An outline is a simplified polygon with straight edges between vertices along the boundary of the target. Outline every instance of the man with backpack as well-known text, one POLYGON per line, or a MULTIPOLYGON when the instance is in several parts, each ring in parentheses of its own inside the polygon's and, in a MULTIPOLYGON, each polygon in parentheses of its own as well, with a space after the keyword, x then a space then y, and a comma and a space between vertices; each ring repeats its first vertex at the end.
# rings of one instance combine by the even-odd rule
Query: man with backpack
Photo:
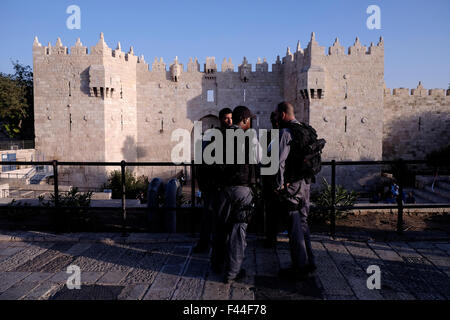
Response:
POLYGON ((310 183, 315 181, 315 176, 320 170, 320 155, 325 143, 324 139, 317 139, 316 131, 308 125, 295 120, 294 107, 288 102, 282 102, 277 106, 278 122, 281 130, 279 136, 280 140, 279 147, 279 170, 275 179, 275 192, 279 195, 282 214, 287 224, 292 265, 290 268, 280 270, 279 277, 300 280, 305 279, 308 274, 316 269, 314 256, 311 245, 309 228, 307 222, 310 203, 310 183))

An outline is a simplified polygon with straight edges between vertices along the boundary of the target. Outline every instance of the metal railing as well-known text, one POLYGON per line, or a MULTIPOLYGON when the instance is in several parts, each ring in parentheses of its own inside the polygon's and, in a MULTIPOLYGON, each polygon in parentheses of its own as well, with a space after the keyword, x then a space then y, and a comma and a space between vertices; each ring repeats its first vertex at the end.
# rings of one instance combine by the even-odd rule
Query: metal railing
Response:
MULTIPOLYGON (((336 210, 361 209, 397 209, 397 233, 403 234, 403 215, 404 209, 423 208, 450 208, 450 204, 403 204, 404 177, 401 176, 401 169, 396 177, 397 182, 399 186, 399 192, 396 199, 397 205, 372 205, 368 206, 360 205, 356 207, 352 206, 338 206, 336 203, 336 166, 354 166, 391 165, 395 165, 399 168, 412 164, 416 165, 427 164, 426 160, 408 160, 386 161, 331 161, 322 162, 322 167, 331 166, 331 206, 327 207, 320 207, 320 209, 326 210, 330 210, 330 235, 334 236, 336 231, 336 210)), ((196 208, 195 187, 195 162, 178 164, 170 162, 128 162, 124 161, 118 162, 60 162, 55 160, 53 161, 39 161, 33 162, 17 161, 9 162, 5 161, 0 163, 1 164, 9 165, 13 164, 18 165, 53 166, 54 186, 54 207, 59 208, 59 191, 58 168, 64 166, 119 166, 121 169, 121 201, 122 223, 122 233, 125 234, 127 219, 125 176, 125 171, 127 167, 147 166, 158 167, 191 167, 191 206, 183 208, 193 210, 196 208)), ((111 207, 106 208, 96 207, 96 209, 106 209, 111 210, 111 207)), ((190 219, 193 223, 195 219, 190 219)), ((181 209, 179 208, 170 208, 173 209, 181 209)))
POLYGON ((10 140, 6 141, 0 141, 0 149, 1 151, 12 150, 29 149, 33 149, 35 148, 35 144, 34 140, 10 140))

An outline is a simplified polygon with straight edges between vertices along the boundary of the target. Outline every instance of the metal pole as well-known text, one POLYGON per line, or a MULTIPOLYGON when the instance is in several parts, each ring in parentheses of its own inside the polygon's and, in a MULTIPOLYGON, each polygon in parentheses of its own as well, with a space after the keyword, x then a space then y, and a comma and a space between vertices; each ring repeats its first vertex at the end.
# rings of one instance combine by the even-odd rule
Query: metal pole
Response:
POLYGON ((55 203, 55 208, 57 208, 59 204, 59 200, 58 181, 58 162, 57 160, 53 160, 53 167, 54 185, 55 203))
POLYGON ((125 237, 126 235, 126 195, 125 176, 126 163, 123 159, 121 162, 121 175, 122 195, 122 236, 125 237))
POLYGON ((331 205, 330 226, 330 235, 333 236, 335 235, 336 219, 336 190, 336 161, 332 159, 331 170, 332 168, 331 175, 331 205))
POLYGON ((398 162, 398 174, 399 192, 397 196, 398 213, 397 228, 397 233, 400 235, 404 234, 403 233, 403 173, 403 162, 401 158, 398 162))
POLYGON ((196 217, 195 206, 196 208, 195 201, 195 169, 194 160, 192 160, 191 163, 191 210, 191 233, 194 234, 195 232, 195 224, 197 216, 196 217))
POLYGON ((55 231, 57 232, 59 231, 58 214, 59 200, 58 171, 58 162, 57 160, 53 160, 53 168, 54 188, 54 211, 55 231))

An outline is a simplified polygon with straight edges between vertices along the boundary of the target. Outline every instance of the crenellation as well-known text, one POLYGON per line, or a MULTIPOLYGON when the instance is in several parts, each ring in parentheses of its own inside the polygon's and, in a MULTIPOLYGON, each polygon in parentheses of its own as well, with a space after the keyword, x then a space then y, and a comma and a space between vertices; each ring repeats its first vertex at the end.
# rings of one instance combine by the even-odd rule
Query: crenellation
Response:
POLYGON ((88 50, 87 47, 83 46, 83 45, 81 42, 80 38, 77 38, 77 40, 74 47, 73 45, 70 50, 70 55, 79 56, 86 55, 88 54, 88 50))
POLYGON ((329 47, 328 55, 337 55, 342 56, 340 55, 345 55, 345 49, 344 47, 340 45, 338 37, 337 39, 336 37, 335 41, 331 47, 329 47))
POLYGON ((198 61, 196 57, 194 62, 190 57, 189 60, 187 68, 187 72, 191 73, 194 72, 200 72, 200 63, 199 65, 198 61))
POLYGON ((353 45, 348 48, 348 54, 351 55, 362 55, 366 54, 367 50, 367 48, 361 44, 359 39, 357 36, 353 45))
POLYGON ((158 60, 156 56, 152 65, 152 72, 166 72, 166 65, 163 61, 163 60, 162 56, 158 62, 158 60))
POLYGON ((446 96, 445 89, 430 89, 429 91, 429 95, 432 96, 438 97, 442 97, 446 96))
POLYGON ((206 57, 206 62, 204 65, 204 72, 207 74, 213 74, 217 72, 217 66, 215 62, 215 57, 206 57))
POLYGON ((396 96, 409 96, 410 94, 410 90, 408 88, 404 88, 403 87, 399 88, 394 88, 393 91, 393 95, 396 96))
POLYGON ((234 65, 232 64, 232 60, 230 57, 227 62, 227 60, 228 59, 224 58, 221 67, 221 71, 224 72, 234 72, 234 65))
POLYGON ((255 72, 268 72, 268 64, 266 58, 261 62, 261 60, 258 56, 257 62, 255 68, 255 72))

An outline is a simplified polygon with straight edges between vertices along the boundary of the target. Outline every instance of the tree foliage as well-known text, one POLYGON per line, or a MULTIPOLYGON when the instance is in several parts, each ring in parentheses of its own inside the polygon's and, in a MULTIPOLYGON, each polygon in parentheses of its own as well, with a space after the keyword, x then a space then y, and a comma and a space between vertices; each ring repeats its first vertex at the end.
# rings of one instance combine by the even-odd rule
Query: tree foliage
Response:
POLYGON ((33 138, 33 132, 33 75, 31 67, 22 65, 17 61, 12 61, 15 72, 14 74, 8 74, 0 73, 0 124, 3 130, 12 138, 33 138))

